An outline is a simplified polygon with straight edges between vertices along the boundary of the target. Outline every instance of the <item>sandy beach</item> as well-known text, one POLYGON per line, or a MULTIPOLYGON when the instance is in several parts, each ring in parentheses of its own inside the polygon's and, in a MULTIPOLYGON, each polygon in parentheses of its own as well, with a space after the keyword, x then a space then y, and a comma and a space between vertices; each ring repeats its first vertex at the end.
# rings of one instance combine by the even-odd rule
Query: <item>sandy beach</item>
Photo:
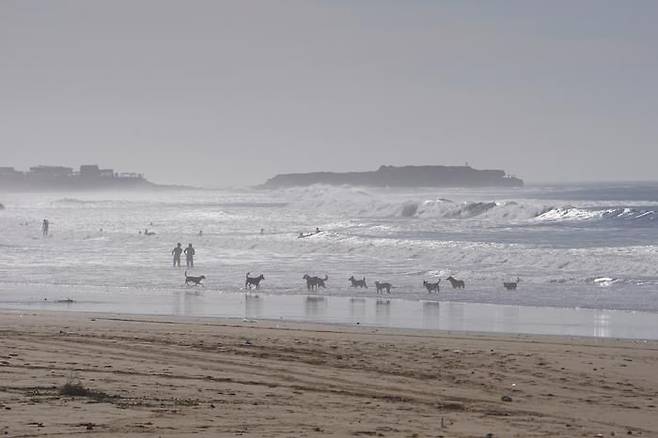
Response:
POLYGON ((0 435, 11 437, 94 435, 99 436, 398 436, 402 437, 567 436, 658 436, 658 342, 509 335, 489 335, 257 321, 148 317, 60 312, 5 312, 0 313, 0 435), (59 390, 67 383, 80 383, 88 393, 80 396, 62 395, 59 390))

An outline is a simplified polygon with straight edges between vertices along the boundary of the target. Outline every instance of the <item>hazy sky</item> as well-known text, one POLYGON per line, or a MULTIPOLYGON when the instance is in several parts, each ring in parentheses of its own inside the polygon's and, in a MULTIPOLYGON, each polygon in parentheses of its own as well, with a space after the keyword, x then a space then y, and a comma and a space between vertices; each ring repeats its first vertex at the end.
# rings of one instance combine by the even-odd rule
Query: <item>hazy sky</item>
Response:
POLYGON ((277 173, 319 170, 368 170, 383 164, 469 164, 479 168, 502 168, 529 181, 642 180, 658 179, 658 1, 553 0, 539 1, 326 1, 0 0, 0 164, 25 168, 31 165, 95 163, 125 171, 140 171, 156 182, 233 185, 258 183, 277 173))

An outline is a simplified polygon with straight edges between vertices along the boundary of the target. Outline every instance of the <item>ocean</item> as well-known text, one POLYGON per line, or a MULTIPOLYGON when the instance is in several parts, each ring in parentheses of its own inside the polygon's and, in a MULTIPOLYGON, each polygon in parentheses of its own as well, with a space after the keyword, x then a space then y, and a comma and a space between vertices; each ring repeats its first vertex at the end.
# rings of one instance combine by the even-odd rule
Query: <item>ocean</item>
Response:
MULTIPOLYGON (((191 310, 189 314, 211 316, 225 313, 204 308, 203 299, 222 307, 222 296, 244 297, 245 274, 264 275, 259 297, 309 297, 303 275, 328 276, 327 288, 310 294, 311 298, 385 300, 395 303, 470 303, 528 307, 648 312, 658 312, 658 184, 650 183, 537 186, 500 189, 391 189, 318 186, 271 190, 241 189, 181 191, 0 194, 5 209, 0 211, 0 308, 56 308, 59 300, 69 298, 86 310, 100 309, 102 303, 122 303, 109 310, 145 313, 176 313, 183 301, 197 300, 203 309, 191 310), (207 276, 204 289, 184 286, 184 268, 173 268, 171 251, 178 242, 196 247, 195 267, 188 273, 207 276), (377 296, 374 280, 392 283, 391 295, 377 296), (442 280, 440 294, 427 294, 422 282, 442 280), (366 278, 369 289, 352 289, 347 278, 366 278), (449 275, 465 281, 465 289, 452 289, 446 279, 449 275), (42 238, 40 226, 44 217, 50 221, 50 236, 42 238), (501 283, 521 278, 516 291, 507 291, 501 283), (312 233, 318 227, 321 232, 299 239, 299 233, 312 233), (144 236, 144 228, 156 234, 144 236), (168 303, 162 310, 156 303, 168 303)), ((353 319, 338 317, 333 320, 341 322, 353 319)))

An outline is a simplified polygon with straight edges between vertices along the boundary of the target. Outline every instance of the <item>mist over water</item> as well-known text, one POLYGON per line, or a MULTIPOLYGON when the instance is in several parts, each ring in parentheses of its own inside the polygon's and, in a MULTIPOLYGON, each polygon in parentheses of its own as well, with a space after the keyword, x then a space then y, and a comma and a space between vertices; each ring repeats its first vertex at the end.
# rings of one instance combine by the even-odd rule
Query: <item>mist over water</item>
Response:
POLYGON ((171 251, 177 243, 193 244, 197 252, 193 275, 207 275, 205 294, 243 292, 245 273, 265 274, 261 294, 308 294, 302 275, 330 276, 322 295, 375 297, 374 280, 387 281, 394 285, 390 298, 609 309, 658 310, 658 196, 644 184, 619 187, 589 186, 533 187, 510 190, 423 189, 409 190, 316 186, 267 191, 241 190, 168 192, 5 194, 0 201, 7 207, 0 214, 0 288, 3 302, 34 301, 69 297, 82 302, 87 296, 112 298, 112 294, 167 297, 184 289, 184 268, 172 268, 171 251), (440 296, 428 295, 421 281, 442 279, 440 296), (367 278, 369 289, 351 289, 347 277, 367 278), (445 280, 449 274, 466 282, 466 290, 453 290, 445 280), (501 282, 522 278, 517 291, 505 291, 501 282), (51 236, 42 239, 40 225, 42 218, 49 218, 51 236), (303 239, 297 237, 300 232, 311 232, 318 226, 322 232, 303 239), (157 233, 151 237, 138 232, 145 229, 157 233), (615 193, 616 199, 600 195, 615 193))

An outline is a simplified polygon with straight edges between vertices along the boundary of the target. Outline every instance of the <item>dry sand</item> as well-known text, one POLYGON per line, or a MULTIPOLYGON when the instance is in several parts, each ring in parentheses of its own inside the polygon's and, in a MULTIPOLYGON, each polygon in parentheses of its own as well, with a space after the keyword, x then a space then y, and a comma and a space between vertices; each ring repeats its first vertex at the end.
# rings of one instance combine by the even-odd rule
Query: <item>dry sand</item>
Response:
POLYGON ((45 312, 34 313, 2 312, 0 316, 0 436, 72 436, 80 433, 97 436, 252 436, 265 437, 294 436, 481 437, 585 436, 658 436, 658 343, 653 342, 526 336, 505 336, 381 329, 259 321, 211 320, 45 312), (86 396, 62 396, 58 390, 71 378, 92 391, 86 396))

